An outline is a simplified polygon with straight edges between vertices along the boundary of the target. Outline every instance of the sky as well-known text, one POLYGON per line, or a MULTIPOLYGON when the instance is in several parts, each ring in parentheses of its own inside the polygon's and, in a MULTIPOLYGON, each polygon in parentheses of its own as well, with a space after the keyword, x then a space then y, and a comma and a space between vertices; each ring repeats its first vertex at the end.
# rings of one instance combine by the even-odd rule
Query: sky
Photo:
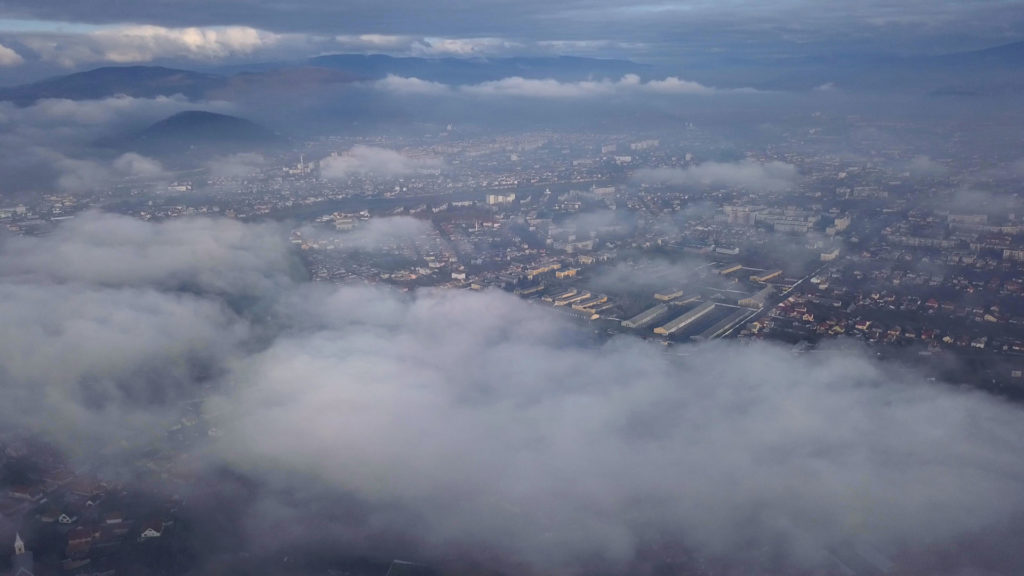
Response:
POLYGON ((1016 0, 980 0, 972 2, 898 1, 885 0, 813 2, 809 0, 747 1, 690 1, 631 3, 602 0, 570 0, 563 2, 494 0, 441 2, 352 0, 339 2, 324 0, 143 1, 110 3, 102 0, 10 0, 0 3, 0 79, 26 75, 16 69, 29 66, 67 70, 99 65, 173 61, 209 66, 223 63, 303 58, 325 53, 370 52, 424 56, 493 56, 555 54, 590 55, 652 61, 685 61, 689 58, 737 56, 752 59, 873 53, 892 54, 936 54, 994 46, 1024 39, 1024 4, 1016 0))

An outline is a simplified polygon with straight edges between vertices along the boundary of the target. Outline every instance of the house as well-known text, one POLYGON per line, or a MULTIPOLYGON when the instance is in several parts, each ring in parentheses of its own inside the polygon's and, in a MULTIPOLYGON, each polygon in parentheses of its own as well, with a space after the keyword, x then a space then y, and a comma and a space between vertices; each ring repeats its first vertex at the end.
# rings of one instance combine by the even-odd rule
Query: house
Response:
POLYGON ((8 490, 8 496, 15 498, 34 502, 42 500, 44 496, 43 492, 40 488, 36 487, 16 486, 18 487, 13 487, 8 490))
POLYGON ((160 521, 150 521, 143 525, 139 538, 139 541, 145 541, 161 537, 164 530, 164 524, 160 521))
POLYGON ((68 542, 69 546, 75 544, 90 543, 94 536, 93 531, 85 527, 78 527, 71 530, 68 534, 68 542))
POLYGON ((52 523, 58 521, 60 515, 60 511, 57 507, 53 506, 49 506, 39 513, 39 518, 40 522, 47 523, 52 523))

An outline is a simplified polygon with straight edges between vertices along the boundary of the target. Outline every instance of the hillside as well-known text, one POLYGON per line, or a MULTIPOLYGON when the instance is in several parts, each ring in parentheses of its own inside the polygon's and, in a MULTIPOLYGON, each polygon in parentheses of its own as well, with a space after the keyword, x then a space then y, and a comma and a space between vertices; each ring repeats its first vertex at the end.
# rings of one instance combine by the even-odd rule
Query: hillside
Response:
POLYGON ((197 110, 181 112, 159 121, 136 133, 107 139, 98 144, 105 147, 133 151, 156 156, 165 156, 210 150, 220 153, 229 153, 264 149, 281 143, 283 138, 268 128, 239 117, 197 110))
POLYGON ((41 99, 54 98, 76 100, 98 99, 119 95, 147 98, 180 94, 192 99, 203 98, 207 92, 225 85, 226 80, 223 76, 155 66, 127 66, 123 67, 105 67, 52 78, 24 85, 0 89, 0 100, 11 101, 20 106, 29 105, 41 99))

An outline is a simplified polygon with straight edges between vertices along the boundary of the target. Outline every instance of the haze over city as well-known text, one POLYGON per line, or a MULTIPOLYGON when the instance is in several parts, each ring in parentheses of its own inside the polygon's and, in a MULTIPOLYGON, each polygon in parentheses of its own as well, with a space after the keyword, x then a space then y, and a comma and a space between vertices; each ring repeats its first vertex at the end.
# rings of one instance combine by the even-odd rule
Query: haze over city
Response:
POLYGON ((0 2, 0 545, 0 572, 16 576, 213 575, 893 575, 1012 576, 1024 571, 1024 113, 1024 5, 1020 2, 617 2, 195 1, 12 1, 0 2))

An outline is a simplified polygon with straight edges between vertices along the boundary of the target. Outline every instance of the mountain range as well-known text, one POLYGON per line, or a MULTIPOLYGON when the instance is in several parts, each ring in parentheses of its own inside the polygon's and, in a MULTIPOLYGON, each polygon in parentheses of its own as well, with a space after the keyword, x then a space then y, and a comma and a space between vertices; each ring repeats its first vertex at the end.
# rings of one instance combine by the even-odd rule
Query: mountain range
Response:
POLYGON ((300 95, 335 86, 379 79, 393 75, 458 85, 491 81, 514 76, 537 79, 554 79, 565 82, 604 78, 615 79, 631 73, 647 78, 679 77, 721 87, 750 87, 769 90, 802 91, 827 83, 849 91, 881 91, 925 94, 1000 94, 1019 92, 1024 86, 1024 41, 982 50, 937 56, 899 58, 887 56, 822 56, 782 62, 731 58, 717 61, 712 55, 683 69, 641 64, 633 61, 576 57, 444 58, 395 57, 384 55, 341 54, 320 56, 296 62, 267 63, 202 72, 154 66, 124 66, 104 67, 0 89, 0 100, 23 106, 48 98, 87 100, 122 95, 145 98, 180 95, 192 100, 231 100, 266 94, 300 95))
POLYGON ((0 99, 22 106, 47 98, 78 100, 96 99, 121 95, 147 98, 180 94, 192 100, 209 99, 231 100, 249 93, 261 91, 286 91, 301 92, 334 85, 381 79, 391 74, 453 84, 475 83, 515 76, 531 78, 555 78, 566 81, 594 78, 618 78, 626 74, 644 72, 648 67, 628 61, 572 57, 473 59, 441 58, 403 58, 381 55, 341 54, 315 57, 298 63, 275 63, 252 66, 237 72, 207 73, 156 66, 118 66, 104 67, 0 89, 0 99))

